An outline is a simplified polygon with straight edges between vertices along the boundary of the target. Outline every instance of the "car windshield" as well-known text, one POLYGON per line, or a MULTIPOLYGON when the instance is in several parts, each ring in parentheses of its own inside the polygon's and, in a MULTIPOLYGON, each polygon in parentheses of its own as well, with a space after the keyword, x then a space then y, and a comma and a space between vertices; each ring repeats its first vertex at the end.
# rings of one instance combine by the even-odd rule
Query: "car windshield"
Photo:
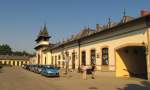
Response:
POLYGON ((55 69, 55 67, 50 66, 46 66, 47 69, 55 69))

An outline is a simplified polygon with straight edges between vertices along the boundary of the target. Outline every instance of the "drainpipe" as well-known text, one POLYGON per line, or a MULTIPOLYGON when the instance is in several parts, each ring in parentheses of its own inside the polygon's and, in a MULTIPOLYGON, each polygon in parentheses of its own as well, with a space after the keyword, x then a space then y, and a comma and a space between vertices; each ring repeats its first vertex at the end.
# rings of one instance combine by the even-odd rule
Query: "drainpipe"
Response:
POLYGON ((63 69, 64 67, 64 57, 65 59, 64 54, 64 44, 62 47, 63 51, 62 49, 62 55, 63 65, 63 69))
POLYGON ((79 63, 78 68, 78 72, 81 72, 81 68, 80 61, 80 40, 77 41, 78 45, 78 49, 79 55, 78 54, 79 63))

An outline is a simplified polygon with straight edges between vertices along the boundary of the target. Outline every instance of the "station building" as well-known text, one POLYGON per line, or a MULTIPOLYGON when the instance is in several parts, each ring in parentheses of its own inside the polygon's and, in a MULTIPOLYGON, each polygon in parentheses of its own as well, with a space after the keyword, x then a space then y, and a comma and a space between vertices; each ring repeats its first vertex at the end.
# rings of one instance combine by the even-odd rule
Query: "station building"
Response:
POLYGON ((36 40, 36 44, 37 43, 35 48, 37 52, 36 53, 36 59, 37 57, 35 64, 52 64, 57 66, 64 67, 68 64, 70 69, 76 69, 80 68, 82 64, 84 64, 91 67, 92 63, 96 65, 96 69, 100 71, 115 72, 117 78, 118 77, 136 77, 143 78, 147 79, 150 78, 150 17, 149 13, 142 11, 141 16, 137 18, 135 18, 128 16, 124 15, 122 19, 119 23, 112 23, 110 20, 107 25, 102 26, 98 24, 96 26, 96 30, 89 28, 89 27, 82 30, 82 31, 75 35, 73 35, 68 39, 59 43, 54 44, 50 43, 49 42, 50 37, 47 31, 46 24, 43 29, 44 30, 41 30, 36 40))
POLYGON ((17 66, 22 66, 24 64, 29 64, 29 57, 25 56, 21 56, 7 55, 0 55, 0 66, 1 64, 4 65, 17 66))

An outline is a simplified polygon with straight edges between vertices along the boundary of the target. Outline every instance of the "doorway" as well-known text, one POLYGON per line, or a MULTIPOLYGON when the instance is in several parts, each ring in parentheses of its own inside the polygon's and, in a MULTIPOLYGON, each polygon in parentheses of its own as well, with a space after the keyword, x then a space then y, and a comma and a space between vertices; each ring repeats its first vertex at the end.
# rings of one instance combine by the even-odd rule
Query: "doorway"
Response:
POLYGON ((86 52, 84 51, 82 51, 82 65, 86 65, 86 52))
POLYGON ((75 52, 73 52, 72 55, 72 69, 75 69, 75 52))
POLYGON ((116 76, 119 77, 133 77, 145 79, 148 79, 147 70, 146 54, 146 48, 143 46, 127 46, 122 48, 121 48, 117 50, 116 51, 116 76))
POLYGON ((96 52, 93 48, 93 50, 91 50, 91 53, 90 57, 91 61, 91 65, 96 64, 96 52))

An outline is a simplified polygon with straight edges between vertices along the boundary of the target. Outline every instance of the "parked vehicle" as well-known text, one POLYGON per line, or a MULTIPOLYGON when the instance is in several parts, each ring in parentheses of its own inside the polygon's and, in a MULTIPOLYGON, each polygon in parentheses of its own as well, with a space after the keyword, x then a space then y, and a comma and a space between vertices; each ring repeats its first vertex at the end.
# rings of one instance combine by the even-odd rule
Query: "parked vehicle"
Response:
POLYGON ((37 68, 36 73, 40 74, 42 70, 42 67, 43 69, 44 65, 38 65, 37 68))
POLYGON ((53 76, 59 77, 59 72, 60 70, 52 65, 45 65, 42 69, 41 74, 48 77, 53 76))
POLYGON ((29 70, 32 71, 33 71, 34 65, 29 65, 29 70))
POLYGON ((28 65, 27 64, 23 64, 22 67, 22 68, 27 69, 28 65))
POLYGON ((30 71, 35 72, 36 72, 36 69, 37 65, 31 65, 30 70, 30 71))

